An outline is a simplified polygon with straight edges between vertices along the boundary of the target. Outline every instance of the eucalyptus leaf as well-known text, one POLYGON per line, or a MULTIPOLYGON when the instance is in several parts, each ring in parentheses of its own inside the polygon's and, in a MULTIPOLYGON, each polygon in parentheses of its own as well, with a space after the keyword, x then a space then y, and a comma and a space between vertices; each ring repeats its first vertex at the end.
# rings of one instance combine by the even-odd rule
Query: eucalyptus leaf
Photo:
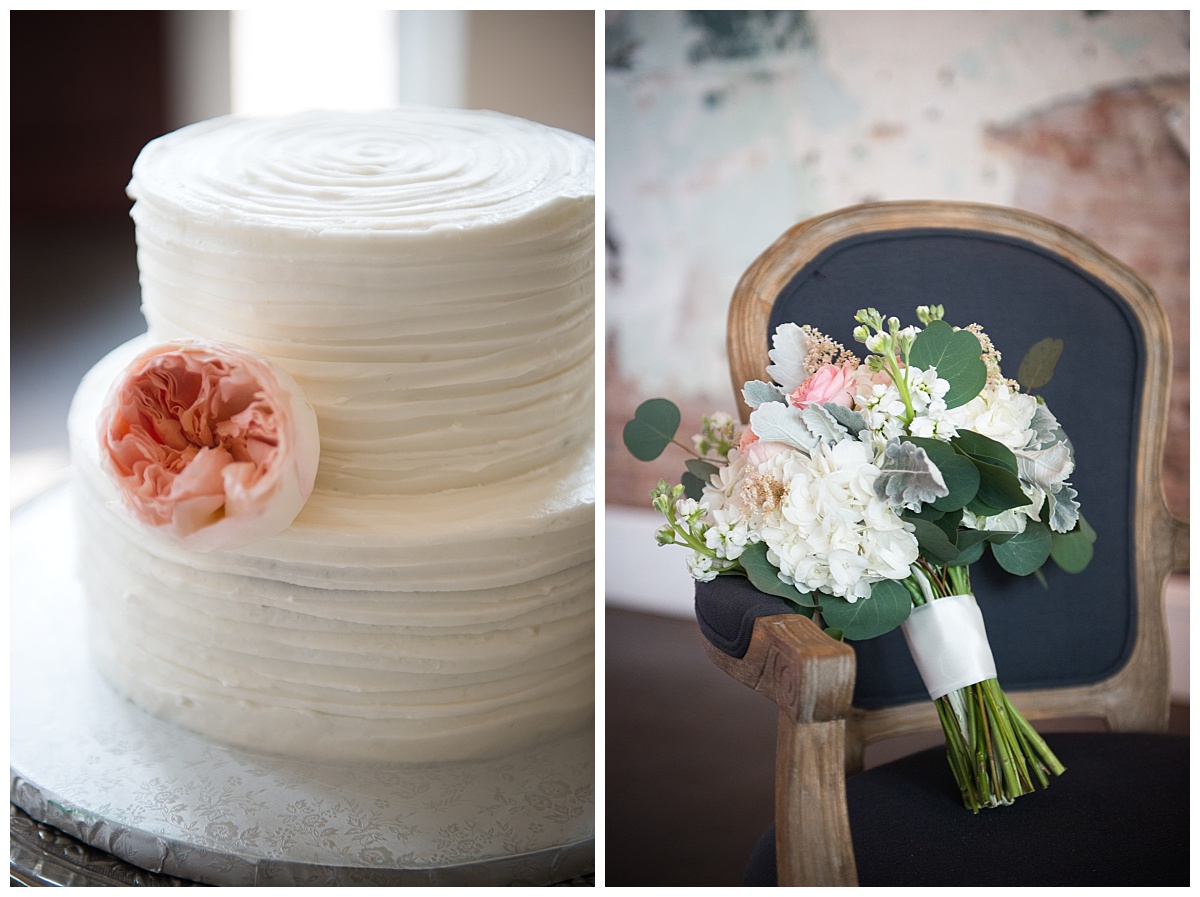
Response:
POLYGON ((979 472, 980 480, 976 495, 967 505, 967 509, 981 517, 993 516, 1003 511, 1029 504, 1029 499, 1021 489, 1016 458, 1010 449, 996 441, 969 430, 960 430, 951 442, 955 449, 970 459, 979 472))
POLYGON ((914 533, 922 556, 939 566, 952 563, 959 556, 959 550, 950 540, 941 527, 934 523, 918 519, 907 520, 915 527, 914 533))
POLYGON ((963 529, 958 532, 956 540, 956 545, 961 552, 988 541, 990 535, 988 531, 971 529, 963 529))
POLYGON ((976 463, 980 473, 980 487, 976 495, 965 508, 979 517, 991 517, 1010 509, 1023 507, 1031 502, 1020 487, 1019 480, 1007 471, 997 467, 976 463))
POLYGON ((826 628, 824 631, 825 634, 836 641, 840 642, 844 640, 844 633, 842 630, 834 628, 826 628))
POLYGON ((924 520, 932 523, 939 522, 945 513, 934 508, 932 504, 924 505, 919 510, 906 510, 903 516, 906 520, 910 518, 924 520))
POLYGON ((801 608, 801 613, 811 616, 816 607, 817 603, 811 594, 802 592, 793 585, 782 582, 779 578, 779 571, 767 558, 767 546, 763 543, 755 543, 746 547, 739 559, 752 585, 761 592, 783 598, 801 608))
POLYGON ((681 475, 680 483, 684 488, 684 495, 688 498, 698 501, 703 497, 703 491, 706 484, 706 479, 702 479, 689 471, 681 475))
POLYGON ((955 449, 973 460, 1000 467, 1014 474, 1018 474, 1018 466, 1013 452, 1007 447, 997 441, 971 430, 962 429, 949 441, 955 449))
POLYGON ((1050 556, 1061 569, 1068 573, 1080 573, 1089 565, 1094 553, 1094 545, 1081 530, 1076 530, 1066 533, 1053 533, 1050 556))
POLYGON ((650 461, 658 458, 675 437, 681 421, 681 415, 678 407, 667 398, 654 398, 644 401, 635 411, 634 418, 627 422, 624 428, 623 437, 625 446, 634 457, 642 461, 650 461))
POLYGON ((756 380, 746 382, 742 391, 742 395, 747 405, 753 409, 765 404, 773 402, 786 402, 785 397, 776 385, 756 380))
POLYGON ((805 425, 800 416, 800 411, 785 404, 775 403, 768 403, 754 410, 750 416, 750 426, 761 442, 778 442, 787 444, 807 452, 817 445, 817 439, 805 425))
POLYGON ((923 505, 948 494, 948 489, 937 466, 932 463, 923 449, 915 443, 893 439, 886 445, 874 485, 876 496, 895 508, 908 508, 916 511, 923 505))
POLYGON ((908 364, 921 369, 936 368, 939 377, 948 381, 950 387, 945 396, 947 409, 958 407, 974 399, 987 383, 987 369, 982 357, 982 347, 977 337, 968 330, 955 330, 943 321, 934 320, 915 338, 908 359, 908 364))
POLYGON ((1045 525, 1035 521, 1030 521, 1023 532, 1017 534, 1003 544, 992 544, 992 552, 1000 566, 1008 572, 1020 576, 1029 575, 1042 566, 1050 556, 1052 545, 1052 535, 1045 525))
POLYGON ((962 521, 963 513, 962 509, 958 509, 954 511, 944 513, 940 518, 930 521, 945 533, 948 540, 957 547, 959 530, 962 521))
POLYGON ((844 638, 850 640, 864 640, 882 635, 898 627, 909 615, 912 605, 910 594, 900 583, 892 580, 883 580, 872 585, 871 596, 852 603, 840 597, 821 595, 821 614, 826 626, 842 630, 844 638))
POLYGON ((980 542, 960 550, 958 557, 950 563, 950 566, 967 567, 979 560, 982 556, 986 542, 980 542))
POLYGON ((1020 364, 1017 375, 1017 381, 1027 392, 1044 387, 1052 378, 1055 367, 1063 351, 1063 340, 1055 338, 1045 338, 1034 344, 1026 353, 1020 364))
POLYGON ((685 466, 688 471, 707 484, 711 476, 719 472, 719 467, 713 463, 700 459, 693 458, 686 461, 685 466))
POLYGON ((958 452, 948 443, 935 439, 908 436, 905 440, 921 447, 929 458, 939 469, 948 491, 946 495, 935 499, 932 503, 932 507, 941 511, 953 511, 964 507, 975 496, 979 485, 979 472, 971 460, 958 452))

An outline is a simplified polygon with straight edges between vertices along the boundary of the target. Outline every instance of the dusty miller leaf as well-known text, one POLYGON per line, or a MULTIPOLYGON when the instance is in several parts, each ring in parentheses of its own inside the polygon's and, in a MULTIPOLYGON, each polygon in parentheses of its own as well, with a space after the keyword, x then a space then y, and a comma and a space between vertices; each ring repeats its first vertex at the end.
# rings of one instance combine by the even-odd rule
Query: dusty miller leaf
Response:
POLYGON ((847 407, 831 402, 820 405, 855 437, 868 427, 862 414, 847 407))
POLYGON ((1049 508, 1049 526, 1055 533, 1067 533, 1073 530, 1079 519, 1080 506, 1075 500, 1077 493, 1069 484, 1064 484, 1056 492, 1046 494, 1049 508))
POLYGON ((804 363, 808 347, 807 337, 802 329, 794 323, 788 322, 780 324, 772 338, 773 347, 769 352, 769 358, 773 363, 766 368, 766 373, 779 385, 784 394, 791 394, 809 375, 804 363))
POLYGON ((753 409, 770 402, 785 402, 784 397, 780 389, 773 384, 757 380, 746 382, 741 393, 747 405, 753 409))
POLYGON ((875 482, 876 496, 894 508, 904 507, 914 511, 919 510, 923 503, 929 503, 950 493, 941 474, 922 448, 910 442, 891 440, 886 447, 880 466, 880 473, 875 482))
POLYGON ((1036 408, 1030 426, 1035 434, 1027 448, 1032 449, 1045 448, 1056 443, 1065 442, 1065 434, 1052 412, 1043 404, 1039 402, 1036 408))
POLYGON ((1018 463, 1018 475, 1025 482, 1049 494, 1057 491, 1070 475, 1075 467, 1070 452, 1065 444, 1057 443, 1047 448, 1033 451, 1025 450, 1014 452, 1018 463))
POLYGON ((812 404, 801 411, 801 419, 805 425, 814 436, 830 444, 835 444, 848 437, 849 433, 827 409, 824 405, 812 404))
POLYGON ((761 442, 778 442, 787 444, 807 452, 817 445, 817 439, 809 430, 801 419, 799 410, 782 403, 769 403, 759 407, 750 414, 750 426, 761 442))

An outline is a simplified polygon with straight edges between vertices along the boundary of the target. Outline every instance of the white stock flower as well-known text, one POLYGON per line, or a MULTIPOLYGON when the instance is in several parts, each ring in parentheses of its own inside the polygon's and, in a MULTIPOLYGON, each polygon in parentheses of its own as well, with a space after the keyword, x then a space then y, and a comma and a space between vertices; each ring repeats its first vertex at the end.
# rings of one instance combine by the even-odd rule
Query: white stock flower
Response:
POLYGON ((862 414, 873 436, 877 449, 892 439, 906 435, 947 440, 955 435, 957 431, 954 421, 946 407, 945 396, 949 388, 949 382, 937 376, 936 368, 920 369, 912 367, 905 369, 906 381, 914 415, 912 421, 905 425, 907 410, 899 389, 886 374, 868 372, 861 366, 854 409, 862 414))

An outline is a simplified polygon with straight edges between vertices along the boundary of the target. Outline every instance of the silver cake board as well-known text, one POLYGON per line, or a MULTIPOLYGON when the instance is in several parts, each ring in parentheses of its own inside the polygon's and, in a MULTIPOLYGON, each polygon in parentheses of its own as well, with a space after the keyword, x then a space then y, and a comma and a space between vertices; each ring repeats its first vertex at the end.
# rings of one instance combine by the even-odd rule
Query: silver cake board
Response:
POLYGON ((213 885, 550 885, 594 871, 594 733, 592 729, 509 757, 482 762, 416 766, 334 767, 286 760, 222 746, 148 716, 112 690, 93 668, 88 657, 86 600, 75 572, 75 539, 69 487, 61 485, 18 509, 12 517, 10 800, 35 819, 143 869, 213 885))

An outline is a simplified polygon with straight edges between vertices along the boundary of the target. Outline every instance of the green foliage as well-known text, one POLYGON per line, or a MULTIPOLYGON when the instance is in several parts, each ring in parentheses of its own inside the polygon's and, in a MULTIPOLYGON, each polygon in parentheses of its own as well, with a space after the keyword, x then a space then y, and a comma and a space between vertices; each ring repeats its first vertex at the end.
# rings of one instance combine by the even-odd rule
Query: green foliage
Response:
POLYGON ((767 560, 767 546, 762 543, 753 543, 744 550, 739 560, 751 583, 759 591, 783 598, 796 605, 799 612, 811 617, 817 604, 811 594, 800 592, 795 586, 784 583, 779 579, 779 570, 767 560))
POLYGON ((907 589, 897 581, 883 580, 873 585, 871 596, 852 603, 838 597, 821 595, 821 613, 826 626, 841 630, 844 638, 851 640, 864 640, 884 634, 899 626, 910 615, 912 600, 907 589))
POLYGON ((969 430, 961 430, 950 442, 957 452, 970 459, 979 473, 979 484, 975 495, 966 505, 967 509, 978 516, 992 516, 1006 510, 1026 505, 1030 502, 1021 487, 1017 474, 1017 461, 1011 450, 996 441, 969 430))
MULTIPOLYGON (((958 556, 955 559, 949 566, 962 567, 968 567, 977 561, 982 557, 985 545, 984 539, 965 547, 960 548, 958 556)), ((975 531, 967 530, 963 534, 975 531)))
POLYGON ((1034 344, 1028 351, 1022 360, 1017 373, 1017 381, 1027 393, 1045 386, 1052 378, 1055 367, 1062 353, 1064 345, 1062 339, 1046 338, 1034 344))
POLYGON ((1039 569, 1050 558, 1052 543, 1051 531, 1045 525, 1037 521, 1029 521, 1023 531, 1002 544, 992 544, 992 552, 1000 566, 1008 572, 1020 576, 1028 575, 1039 569))
POLYGON ((681 483, 685 488, 685 496, 698 501, 702 496, 705 485, 710 481, 710 477, 719 471, 718 467, 710 462, 699 459, 688 459, 685 463, 686 471, 681 478, 681 483))
POLYGON ((990 438, 970 430, 960 430, 956 436, 951 439, 951 443, 955 449, 972 460, 1003 468, 1015 475, 1019 472, 1017 462, 1012 451, 1002 444, 990 438))
POLYGON ((939 376, 951 384, 945 398, 947 408, 955 408, 965 404, 977 396, 986 384, 987 369, 982 357, 982 347, 977 337, 968 330, 955 330, 943 321, 933 320, 915 338, 908 359, 909 364, 921 369, 936 367, 939 376))
POLYGON ((640 461, 650 461, 658 458, 675 437, 681 422, 681 415, 678 407, 666 398, 654 398, 644 401, 635 411, 634 418, 625 424, 623 434, 624 444, 630 453, 640 461))
POLYGON ((1052 544, 1050 556, 1061 569, 1068 573, 1077 573, 1085 569, 1092 559, 1096 537, 1095 532, 1081 516, 1074 529, 1067 533, 1052 532, 1052 544))
POLYGON ((959 556, 959 550, 944 530, 936 523, 918 519, 906 517, 906 520, 914 525, 915 529, 914 533, 922 556, 939 566, 951 563, 959 556))

